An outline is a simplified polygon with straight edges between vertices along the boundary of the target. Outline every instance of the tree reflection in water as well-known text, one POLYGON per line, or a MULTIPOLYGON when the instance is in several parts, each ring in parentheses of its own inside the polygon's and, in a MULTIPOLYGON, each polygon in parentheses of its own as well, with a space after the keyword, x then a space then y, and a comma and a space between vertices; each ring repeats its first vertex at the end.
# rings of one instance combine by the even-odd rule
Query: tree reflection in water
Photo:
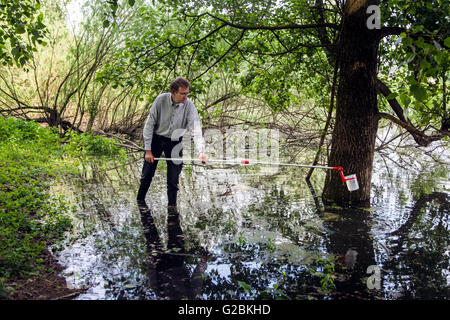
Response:
POLYGON ((192 175, 186 174, 181 181, 179 211, 171 211, 165 206, 166 200, 163 175, 155 177, 159 182, 153 191, 152 208, 143 205, 137 211, 135 199, 136 165, 128 168, 118 167, 117 172, 107 171, 94 167, 89 169, 90 174, 78 181, 71 179, 67 184, 78 209, 75 218, 76 236, 59 254, 61 264, 68 267, 68 279, 79 287, 90 288, 80 299, 265 299, 359 299, 363 298, 400 299, 447 299, 450 280, 449 257, 449 203, 447 170, 430 169, 428 173, 397 170, 388 175, 380 169, 373 185, 373 194, 370 207, 324 205, 320 197, 322 181, 312 181, 317 190, 303 183, 304 172, 300 170, 282 170, 276 175, 261 175, 255 168, 221 169, 194 167, 192 175), (367 269, 374 266, 380 269, 380 290, 369 289, 367 269), (324 287, 325 275, 335 283, 324 287))

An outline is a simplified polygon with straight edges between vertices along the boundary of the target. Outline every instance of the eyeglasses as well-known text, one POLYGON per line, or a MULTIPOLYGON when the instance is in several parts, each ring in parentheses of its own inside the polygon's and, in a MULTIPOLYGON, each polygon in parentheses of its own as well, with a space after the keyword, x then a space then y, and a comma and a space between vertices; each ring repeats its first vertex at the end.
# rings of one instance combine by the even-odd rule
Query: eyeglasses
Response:
POLYGON ((183 96, 188 96, 189 92, 176 92, 179 94, 183 96))

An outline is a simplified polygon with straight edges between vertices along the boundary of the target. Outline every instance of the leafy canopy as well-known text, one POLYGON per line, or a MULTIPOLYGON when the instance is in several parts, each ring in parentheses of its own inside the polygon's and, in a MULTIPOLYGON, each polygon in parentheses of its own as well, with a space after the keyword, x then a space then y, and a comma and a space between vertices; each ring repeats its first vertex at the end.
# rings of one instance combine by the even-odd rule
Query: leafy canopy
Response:
POLYGON ((0 62, 4 65, 11 65, 14 63, 18 66, 23 67, 35 51, 38 44, 45 45, 44 39, 46 32, 46 27, 43 23, 43 14, 40 10, 40 0, 0 0, 0 62))
MULTIPOLYGON (((279 110, 295 101, 292 94, 296 84, 308 91, 311 85, 318 89, 318 95, 325 94, 320 87, 324 87, 323 81, 311 81, 310 78, 325 79, 329 85, 336 55, 344 10, 342 1, 298 0, 273 1, 269 0, 202 0, 182 1, 172 0, 165 3, 137 1, 132 3, 142 13, 142 28, 140 32, 127 38, 123 53, 98 77, 104 81, 112 81, 117 85, 138 85, 159 92, 170 77, 182 74, 193 80, 194 90, 211 85, 211 80, 220 71, 234 74, 246 94, 258 94, 275 110, 279 110), (148 81, 150 73, 153 80, 148 81)), ((445 91, 448 87, 449 69, 450 25, 449 21, 450 3, 444 0, 422 0, 414 1, 391 0, 380 2, 382 29, 378 32, 382 40, 379 51, 380 65, 378 77, 392 89, 388 99, 396 99, 407 117, 415 121, 415 125, 424 129, 430 124, 436 128, 450 118, 446 108, 448 97, 445 91)), ((117 11, 118 1, 114 1, 113 12, 117 11)), ((406 127, 411 125, 408 121, 400 117, 406 127)))

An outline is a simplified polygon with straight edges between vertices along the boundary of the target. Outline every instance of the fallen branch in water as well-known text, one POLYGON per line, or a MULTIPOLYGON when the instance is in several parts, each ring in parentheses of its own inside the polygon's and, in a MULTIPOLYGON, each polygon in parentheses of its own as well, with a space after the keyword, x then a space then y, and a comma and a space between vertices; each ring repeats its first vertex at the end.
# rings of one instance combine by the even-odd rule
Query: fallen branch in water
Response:
POLYGON ((115 145, 126 148, 132 149, 138 151, 144 151, 144 149, 140 146, 134 142, 119 136, 109 133, 107 133, 101 130, 96 130, 95 132, 106 137, 108 137, 116 139, 121 141, 125 143, 115 143, 115 145))

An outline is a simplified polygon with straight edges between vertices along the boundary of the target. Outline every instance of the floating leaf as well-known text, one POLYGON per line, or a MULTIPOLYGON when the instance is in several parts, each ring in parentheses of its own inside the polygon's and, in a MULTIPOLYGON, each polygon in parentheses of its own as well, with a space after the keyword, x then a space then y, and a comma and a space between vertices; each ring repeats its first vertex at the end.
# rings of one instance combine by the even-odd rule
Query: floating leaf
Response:
POLYGON ((248 284, 244 282, 240 281, 238 281, 238 284, 247 292, 251 292, 253 290, 252 286, 251 286, 248 284))

